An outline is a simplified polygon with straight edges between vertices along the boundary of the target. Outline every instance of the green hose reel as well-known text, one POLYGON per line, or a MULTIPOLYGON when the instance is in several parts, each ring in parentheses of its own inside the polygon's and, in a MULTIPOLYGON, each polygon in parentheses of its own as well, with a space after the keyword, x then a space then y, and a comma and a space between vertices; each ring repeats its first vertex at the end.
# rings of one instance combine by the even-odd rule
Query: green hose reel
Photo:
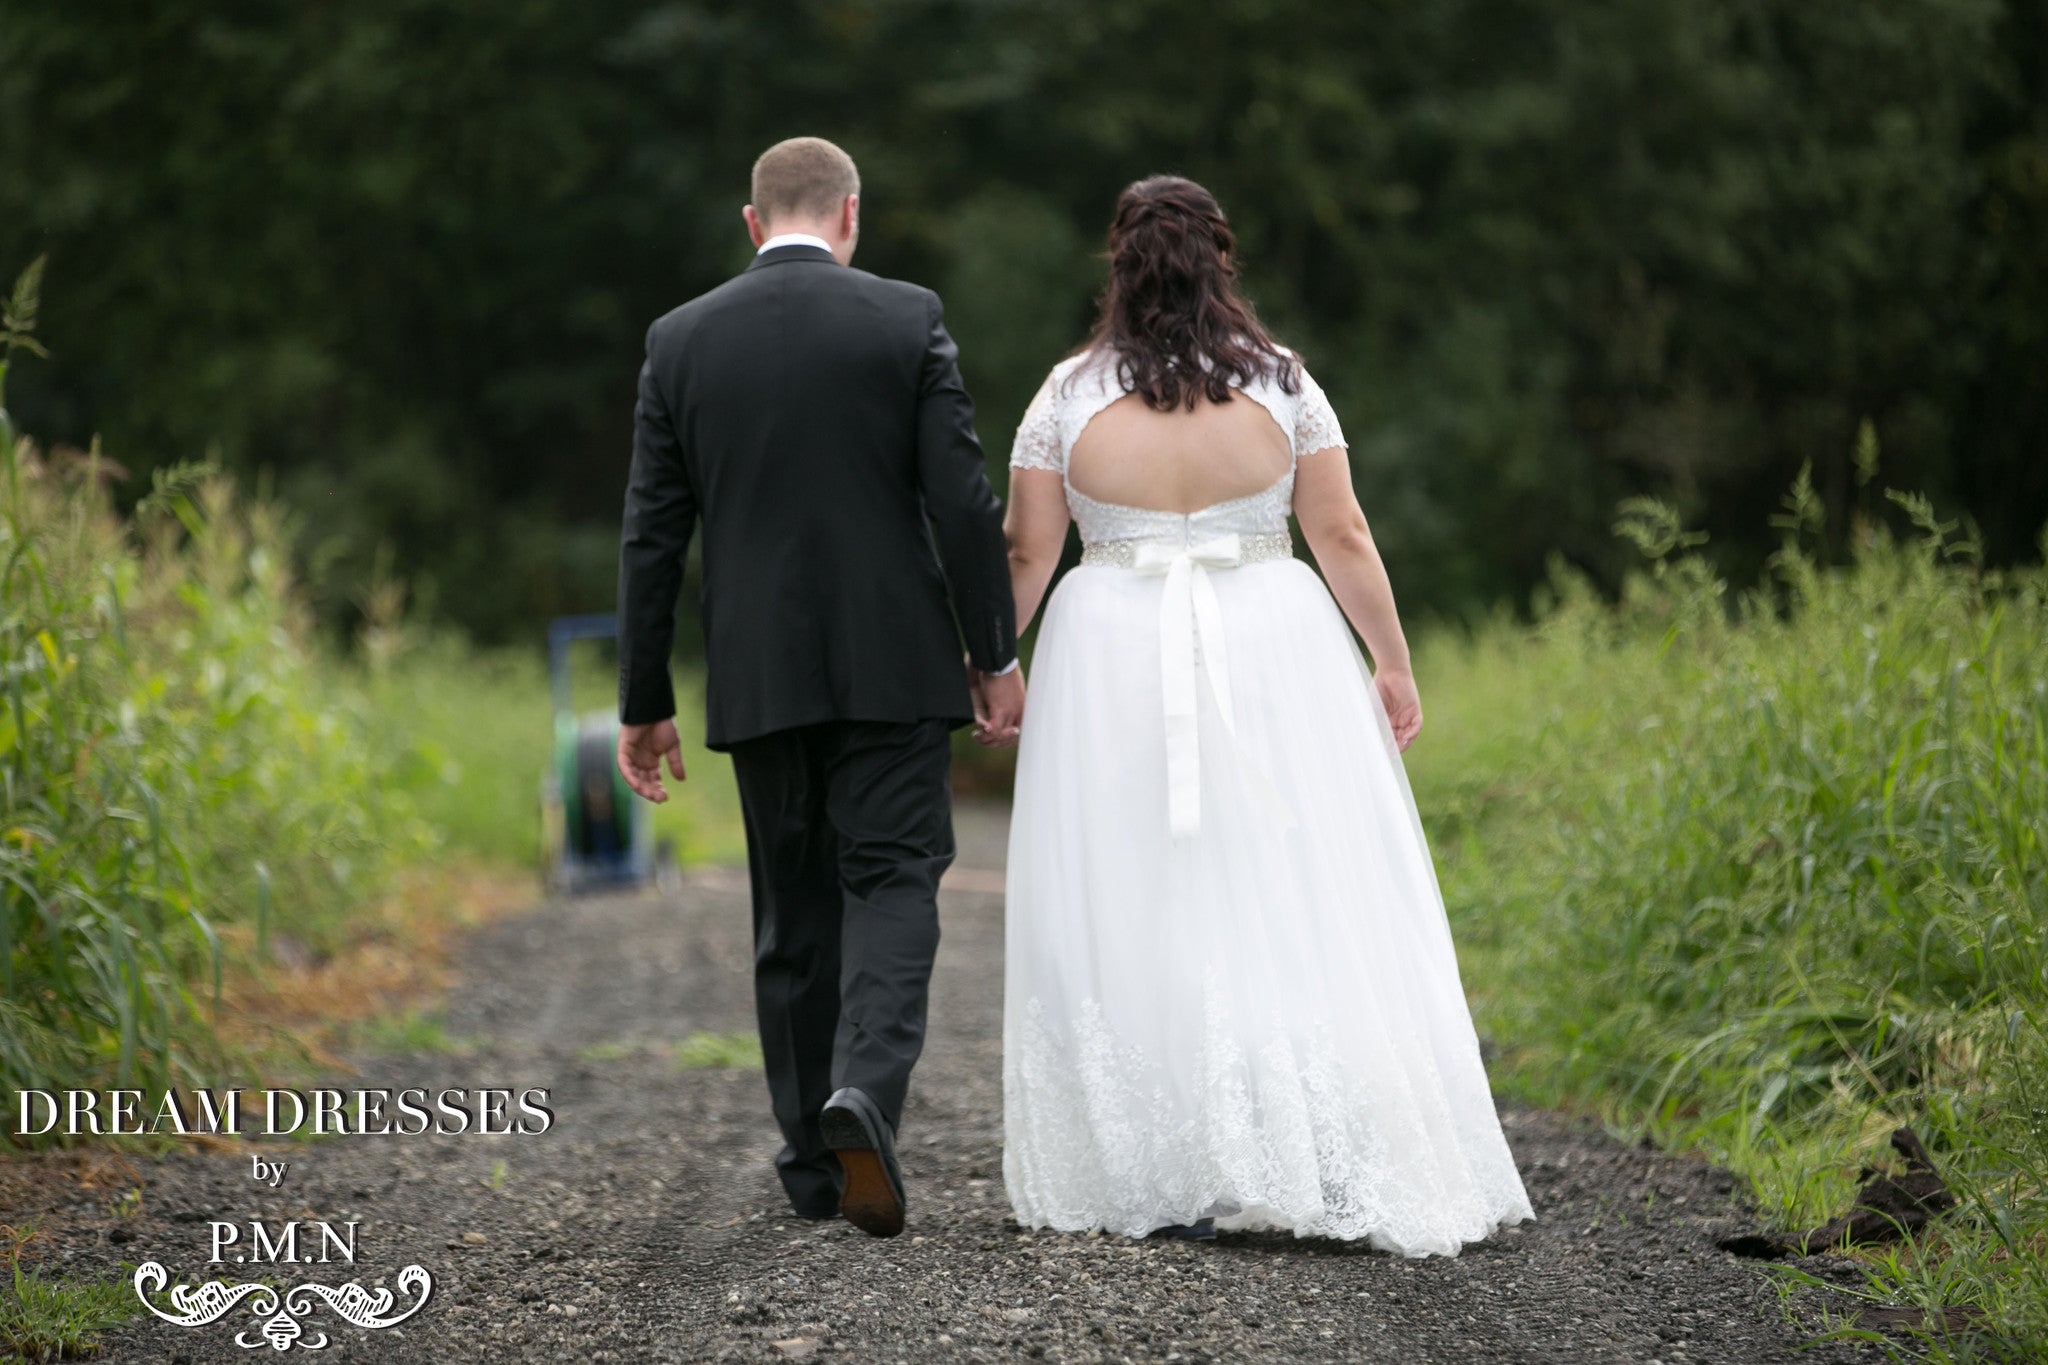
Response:
POLYGON ((606 711, 576 715, 570 707, 569 650, 575 640, 615 636, 614 618, 605 615, 561 618, 551 624, 549 634, 553 721, 551 757, 541 783, 542 876, 553 890, 566 891, 643 882, 652 879, 655 863, 651 805, 632 791, 617 766, 618 720, 606 711))

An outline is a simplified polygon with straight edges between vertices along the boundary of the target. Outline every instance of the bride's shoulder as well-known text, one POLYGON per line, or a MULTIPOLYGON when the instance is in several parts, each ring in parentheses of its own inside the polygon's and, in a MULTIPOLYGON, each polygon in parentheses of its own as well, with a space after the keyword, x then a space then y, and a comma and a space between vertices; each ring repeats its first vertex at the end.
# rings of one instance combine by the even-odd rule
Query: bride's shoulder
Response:
POLYGON ((1261 378, 1262 382, 1299 402, 1320 390, 1300 353, 1283 344, 1274 343, 1272 356, 1261 378))
POLYGON ((1276 361, 1260 381, 1274 411, 1291 414, 1292 436, 1297 457, 1329 447, 1346 445, 1341 424, 1327 396, 1298 353, 1283 345, 1275 345, 1276 361))
POLYGON ((1063 379, 1086 372, 1092 372, 1101 368, 1107 352, 1099 347, 1084 347, 1062 359, 1053 367, 1049 377, 1056 379, 1063 379))
POLYGON ((1059 388, 1063 393, 1072 394, 1108 387, 1118 382, 1118 368, 1114 353, 1105 347, 1086 347, 1065 358, 1054 366, 1047 379, 1047 385, 1059 388))
POLYGON ((1072 397, 1085 386, 1091 386, 1096 380, 1101 367, 1095 363, 1096 353, 1091 349, 1084 349, 1062 359, 1053 366, 1042 382, 1036 398, 1037 404, 1056 404, 1064 399, 1072 397))

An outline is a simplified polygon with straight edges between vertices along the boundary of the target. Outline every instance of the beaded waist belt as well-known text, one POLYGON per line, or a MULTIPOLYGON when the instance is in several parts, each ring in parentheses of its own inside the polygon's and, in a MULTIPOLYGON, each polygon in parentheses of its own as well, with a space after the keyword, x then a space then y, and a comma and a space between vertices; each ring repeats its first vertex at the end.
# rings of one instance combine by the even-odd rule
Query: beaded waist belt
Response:
MULTIPOLYGON (((1083 546, 1082 565, 1098 565, 1131 568, 1139 567, 1140 547, 1153 547, 1150 554, 1164 563, 1182 552, 1181 547, 1141 538, 1091 542, 1083 546)), ((1237 549, 1234 559, 1224 555, 1216 556, 1207 566, 1216 568, 1291 557, 1293 550, 1290 532, 1284 531, 1233 536, 1237 549)))

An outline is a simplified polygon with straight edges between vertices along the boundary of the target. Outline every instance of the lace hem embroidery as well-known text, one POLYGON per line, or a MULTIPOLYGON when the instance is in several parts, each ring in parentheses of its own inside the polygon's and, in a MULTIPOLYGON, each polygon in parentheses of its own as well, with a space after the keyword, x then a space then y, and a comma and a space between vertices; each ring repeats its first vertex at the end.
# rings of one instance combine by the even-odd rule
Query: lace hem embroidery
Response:
MULTIPOLYGON (((1213 966, 1205 978, 1194 1082, 1199 1111, 1174 1104, 1164 1070, 1142 1050, 1121 1040, 1099 1000, 1083 1001, 1070 1021, 1055 1022, 1037 996, 1022 1003, 1016 1036, 1005 1040, 1006 1184, 1020 1223, 1068 1230, 1102 1228, 1136 1237, 1164 1224, 1215 1216, 1223 1227, 1289 1229, 1297 1235, 1360 1239, 1401 1255, 1455 1254, 1461 1246, 1533 1215, 1480 1074, 1478 1093, 1449 1094, 1434 1065, 1419 1061, 1408 1077, 1373 1084, 1344 1065, 1327 1024, 1288 1026, 1276 1004, 1256 1052, 1248 1050, 1213 966)), ((1436 1054, 1411 1028, 1401 1041, 1405 1055, 1422 1060, 1436 1054)))

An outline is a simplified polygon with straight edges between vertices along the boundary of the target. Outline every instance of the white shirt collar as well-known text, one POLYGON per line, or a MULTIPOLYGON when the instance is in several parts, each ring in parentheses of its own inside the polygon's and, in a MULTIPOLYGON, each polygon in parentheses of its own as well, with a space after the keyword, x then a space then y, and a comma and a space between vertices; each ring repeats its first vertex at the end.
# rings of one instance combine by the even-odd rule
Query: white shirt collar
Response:
POLYGON ((805 233, 781 233, 771 237, 763 243, 757 251, 757 256, 768 251, 788 246, 811 246, 831 252, 831 245, 820 237, 805 233))

